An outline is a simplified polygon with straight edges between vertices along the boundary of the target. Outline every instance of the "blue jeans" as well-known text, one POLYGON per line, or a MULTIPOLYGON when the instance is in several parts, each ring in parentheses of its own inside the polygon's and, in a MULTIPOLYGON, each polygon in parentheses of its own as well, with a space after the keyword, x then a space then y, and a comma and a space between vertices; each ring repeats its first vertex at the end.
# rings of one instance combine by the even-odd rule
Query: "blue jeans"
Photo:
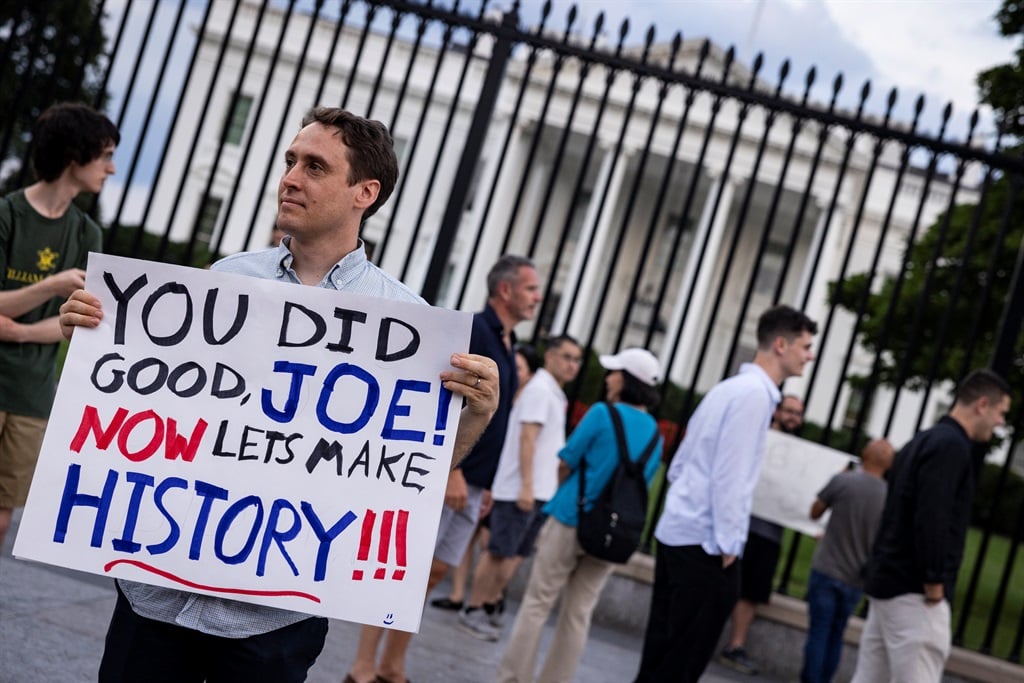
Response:
POLYGON ((843 643, 843 633, 848 619, 860 600, 862 591, 812 569, 808 585, 807 599, 809 620, 801 678, 802 683, 827 683, 831 681, 839 665, 843 643))

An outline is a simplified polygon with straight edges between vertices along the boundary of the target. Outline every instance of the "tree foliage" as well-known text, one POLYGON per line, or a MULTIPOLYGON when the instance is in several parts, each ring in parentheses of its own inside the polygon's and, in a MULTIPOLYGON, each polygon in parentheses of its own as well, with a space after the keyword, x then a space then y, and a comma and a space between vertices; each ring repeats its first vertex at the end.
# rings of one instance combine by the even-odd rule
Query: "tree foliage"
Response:
MULTIPOLYGON (((885 277, 879 286, 871 287, 868 274, 860 273, 832 286, 832 302, 855 313, 863 311, 860 329, 862 346, 879 358, 879 383, 919 387, 930 378, 957 380, 965 370, 985 364, 991 359, 997 340, 1003 305, 1009 290, 1024 229, 1024 187, 1012 188, 1010 179, 1000 178, 991 184, 982 205, 957 205, 947 217, 944 213, 911 248, 903 273, 885 277)), ((1024 370, 1018 361, 1011 371, 1011 385, 1022 386, 1024 370)))
MULTIPOLYGON (((1015 62, 995 66, 980 73, 976 78, 981 102, 992 107, 1000 124, 1005 132, 1019 139, 1024 137, 1024 39, 1015 53, 1015 62)), ((1024 37, 1024 3, 1016 0, 1005 0, 995 16, 1001 35, 1008 37, 1024 37)))
MULTIPOLYGON (((915 389, 932 380, 957 380, 967 370, 990 363, 996 346, 1004 305, 1007 300, 1024 231, 1024 181, 995 170, 979 205, 960 205, 939 216, 916 243, 910 246, 901 271, 874 282, 865 272, 831 284, 831 302, 862 316, 859 329, 861 346, 878 357, 878 383, 915 389)), ((1014 63, 991 68, 978 76, 981 101, 992 106, 1005 131, 1020 138, 1024 131, 1024 43, 1014 63)), ((1024 2, 1006 0, 995 17, 1003 36, 1024 36, 1024 2)), ((1024 364, 1020 361, 1024 350, 1019 339, 1007 378, 1014 387, 1024 386, 1024 364)), ((865 377, 851 381, 865 383, 865 377)))
POLYGON ((4 112, 0 129, 0 159, 23 156, 32 123, 45 108, 56 102, 70 100, 83 101, 99 108, 105 104, 106 92, 100 93, 102 85, 102 64, 106 41, 100 16, 102 0, 38 0, 34 2, 13 2, 8 0, 0 4, 0 111, 4 112))

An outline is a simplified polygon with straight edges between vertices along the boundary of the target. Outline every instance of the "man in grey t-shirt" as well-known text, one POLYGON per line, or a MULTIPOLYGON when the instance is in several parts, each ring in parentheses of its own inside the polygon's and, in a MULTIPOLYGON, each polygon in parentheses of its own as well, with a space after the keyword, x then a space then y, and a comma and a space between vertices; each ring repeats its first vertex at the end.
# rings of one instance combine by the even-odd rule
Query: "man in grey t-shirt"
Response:
POLYGON ((819 493, 810 510, 810 517, 817 520, 830 508, 832 512, 824 535, 817 547, 813 558, 807 596, 809 623, 801 675, 802 683, 830 682, 839 664, 845 626, 850 615, 861 599, 863 588, 862 570, 866 562, 881 519, 887 488, 884 476, 892 464, 895 450, 886 439, 874 439, 861 452, 862 466, 860 470, 845 471, 833 477, 819 493))

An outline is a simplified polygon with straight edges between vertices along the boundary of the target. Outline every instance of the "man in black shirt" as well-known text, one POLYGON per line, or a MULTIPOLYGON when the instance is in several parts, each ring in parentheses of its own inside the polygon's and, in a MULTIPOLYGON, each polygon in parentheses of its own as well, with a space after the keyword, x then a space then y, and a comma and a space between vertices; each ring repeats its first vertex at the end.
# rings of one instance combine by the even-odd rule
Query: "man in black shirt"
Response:
POLYGON ((1003 426, 1010 406, 1009 386, 1002 378, 987 369, 970 373, 958 386, 953 407, 935 426, 918 434, 897 454, 890 476, 890 482, 880 528, 867 566, 866 591, 869 597, 869 615, 862 635, 853 683, 939 683, 950 648, 950 604, 965 542, 975 485, 976 470, 996 427, 1003 426))

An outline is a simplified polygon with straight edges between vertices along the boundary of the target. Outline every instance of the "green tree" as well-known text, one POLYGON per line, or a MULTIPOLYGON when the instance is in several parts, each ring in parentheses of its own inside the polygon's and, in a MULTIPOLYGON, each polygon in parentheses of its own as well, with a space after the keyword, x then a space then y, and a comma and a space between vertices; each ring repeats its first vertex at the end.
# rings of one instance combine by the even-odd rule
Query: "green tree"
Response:
POLYGON ((100 13, 102 0, 42 0, 34 2, 17 2, 6 0, 0 3, 0 111, 5 113, 0 119, 0 159, 21 158, 24 154, 32 122, 47 107, 55 102, 70 100, 84 101, 102 109, 108 94, 102 91, 102 61, 106 43, 100 13))
MULTIPOLYGON (((1002 304, 1006 299, 1024 229, 1024 187, 1015 188, 1011 201, 1011 181, 1003 177, 991 183, 982 206, 966 205, 955 206, 948 218, 943 214, 911 248, 904 272, 885 277, 880 286, 872 288, 866 272, 832 284, 832 302, 853 312, 864 310, 860 325, 860 344, 878 357, 878 381, 883 384, 919 388, 933 374, 938 379, 956 379, 967 369, 986 363, 992 356, 1000 323, 1002 304)), ((1012 370, 1011 384, 1020 387, 1024 376, 1019 362, 1012 370)))
MULTIPOLYGON (((980 73, 977 78, 980 102, 992 106, 998 121, 1005 132, 1019 139, 1024 137, 1024 65, 1024 39, 1015 53, 1015 62, 995 66, 980 73)), ((1016 0, 1005 0, 995 16, 1001 35, 1008 37, 1024 37, 1024 3, 1016 0)))
MULTIPOLYGON (((859 329, 861 345, 878 357, 878 383, 919 389, 929 378, 957 380, 965 370, 990 362, 997 342, 1003 304, 1007 299, 1024 230, 1024 180, 997 169, 988 179, 980 205, 960 205, 941 215, 909 249, 902 272, 873 283, 865 272, 831 284, 831 302, 855 313, 863 313, 859 329)), ((1003 35, 1023 38, 1015 62, 985 70, 978 77, 980 101, 993 107, 997 124, 1012 139, 1024 138, 1024 2, 1005 0, 995 18, 1003 35)), ((1024 387, 1024 367, 1020 361, 1022 349, 1019 339, 1008 379, 1013 387, 1024 387)), ((852 378, 851 383, 865 385, 867 378, 852 378)))

